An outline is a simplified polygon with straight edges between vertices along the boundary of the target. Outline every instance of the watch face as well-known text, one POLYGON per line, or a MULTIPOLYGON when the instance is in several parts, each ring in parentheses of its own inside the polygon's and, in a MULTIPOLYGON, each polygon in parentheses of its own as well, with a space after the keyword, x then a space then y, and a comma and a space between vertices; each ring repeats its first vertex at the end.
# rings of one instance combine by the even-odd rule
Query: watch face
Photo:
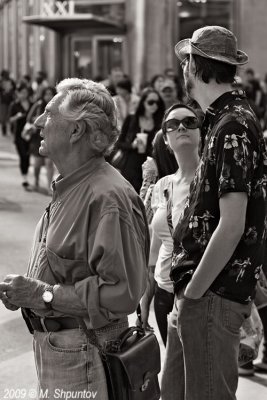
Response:
POLYGON ((44 302, 48 303, 52 302, 53 298, 53 293, 51 291, 47 291, 47 289, 43 294, 43 296, 42 297, 44 302))

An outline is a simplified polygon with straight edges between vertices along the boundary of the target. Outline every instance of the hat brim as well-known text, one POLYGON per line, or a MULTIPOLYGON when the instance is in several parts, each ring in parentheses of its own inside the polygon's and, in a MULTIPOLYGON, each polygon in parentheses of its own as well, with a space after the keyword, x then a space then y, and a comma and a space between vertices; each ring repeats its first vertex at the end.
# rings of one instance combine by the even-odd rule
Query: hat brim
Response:
POLYGON ((217 55, 208 54, 196 47, 191 41, 191 39, 185 39, 178 42, 175 47, 175 53, 180 60, 183 61, 186 57, 186 56, 190 54, 194 54, 199 55, 205 58, 211 59, 222 62, 232 65, 242 65, 246 64, 249 60, 249 59, 246 53, 241 51, 242 50, 237 50, 237 58, 231 57, 233 58, 222 56, 224 55, 216 54, 217 55))

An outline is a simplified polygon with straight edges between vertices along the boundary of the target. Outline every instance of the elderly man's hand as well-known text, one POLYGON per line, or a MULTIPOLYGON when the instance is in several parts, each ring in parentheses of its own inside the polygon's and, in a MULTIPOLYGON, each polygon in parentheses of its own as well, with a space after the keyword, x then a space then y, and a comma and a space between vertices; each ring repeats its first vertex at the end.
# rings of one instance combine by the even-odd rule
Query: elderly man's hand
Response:
POLYGON ((33 308, 37 309, 40 308, 44 308, 42 298, 42 294, 45 289, 45 283, 31 278, 19 275, 7 275, 4 282, 0 283, 0 298, 6 307, 11 310, 15 310, 20 307, 33 308))

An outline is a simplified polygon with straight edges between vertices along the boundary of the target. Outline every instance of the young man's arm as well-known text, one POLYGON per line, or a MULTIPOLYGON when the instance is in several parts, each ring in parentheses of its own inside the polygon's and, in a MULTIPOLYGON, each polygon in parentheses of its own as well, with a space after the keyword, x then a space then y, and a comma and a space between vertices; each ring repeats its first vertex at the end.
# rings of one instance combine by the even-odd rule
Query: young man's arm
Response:
POLYGON ((247 204, 247 193, 243 192, 232 192, 224 195, 219 199, 220 215, 220 220, 218 225, 212 236, 200 262, 194 274, 185 291, 184 296, 195 299, 202 297, 225 266, 231 257, 241 238, 245 228, 245 223, 247 204))

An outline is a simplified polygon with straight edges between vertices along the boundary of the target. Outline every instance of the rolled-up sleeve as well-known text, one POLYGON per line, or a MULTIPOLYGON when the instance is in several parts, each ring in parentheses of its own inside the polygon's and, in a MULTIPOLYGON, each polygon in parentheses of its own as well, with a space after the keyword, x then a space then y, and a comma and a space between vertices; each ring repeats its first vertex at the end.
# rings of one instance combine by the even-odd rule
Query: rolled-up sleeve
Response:
POLYGON ((135 311, 142 295, 145 289, 147 272, 147 265, 145 246, 146 235, 145 224, 139 214, 133 211, 133 215, 130 219, 118 210, 113 210, 104 214, 100 220, 96 230, 90 234, 88 241, 88 258, 89 266, 93 274, 85 279, 75 283, 75 289, 76 293, 88 311, 88 315, 90 328, 99 328, 114 320, 118 319, 135 311))

